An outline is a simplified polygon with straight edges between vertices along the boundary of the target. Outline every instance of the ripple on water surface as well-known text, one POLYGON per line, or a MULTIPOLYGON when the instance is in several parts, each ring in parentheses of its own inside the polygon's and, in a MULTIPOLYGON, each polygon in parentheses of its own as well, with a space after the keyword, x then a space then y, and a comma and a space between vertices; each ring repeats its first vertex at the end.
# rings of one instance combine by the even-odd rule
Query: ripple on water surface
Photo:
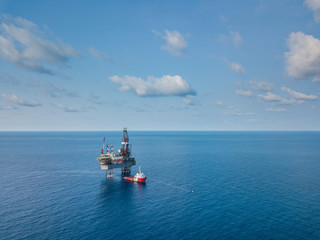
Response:
MULTIPOLYGON (((106 132, 0 133, 0 211, 0 239, 126 239, 130 238, 149 239, 278 239, 320 239, 320 174, 320 132, 133 132, 129 132, 130 140, 133 145, 133 152, 148 179, 146 185, 127 182, 122 179, 119 171, 115 170, 113 179, 106 179, 105 171, 98 169, 99 163, 96 159, 101 147, 101 140, 105 135, 109 143, 117 147, 121 139, 121 132, 106 132)), ((133 172, 137 171, 137 167, 133 167, 133 172)))

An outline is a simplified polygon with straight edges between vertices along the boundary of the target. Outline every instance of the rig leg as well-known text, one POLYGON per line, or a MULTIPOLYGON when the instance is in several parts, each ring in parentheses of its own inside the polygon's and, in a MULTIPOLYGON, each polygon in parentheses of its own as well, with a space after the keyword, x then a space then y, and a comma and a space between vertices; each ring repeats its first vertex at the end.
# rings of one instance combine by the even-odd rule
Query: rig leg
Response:
POLYGON ((121 169, 122 174, 130 174, 131 172, 131 167, 125 167, 121 169))
POLYGON ((113 169, 107 169, 106 172, 107 178, 109 178, 113 177, 113 169))

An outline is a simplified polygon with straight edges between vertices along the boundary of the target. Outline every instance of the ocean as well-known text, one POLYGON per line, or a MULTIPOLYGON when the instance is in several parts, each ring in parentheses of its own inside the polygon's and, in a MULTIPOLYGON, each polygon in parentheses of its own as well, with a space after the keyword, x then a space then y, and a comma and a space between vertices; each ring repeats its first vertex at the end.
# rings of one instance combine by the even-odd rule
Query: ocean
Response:
POLYGON ((144 239, 320 239, 320 132, 146 132, 128 131, 133 152, 138 164, 132 168, 132 174, 136 173, 139 165, 148 178, 146 184, 129 183, 122 179, 120 169, 115 169, 113 179, 106 179, 106 170, 100 170, 98 158, 102 145, 103 137, 116 148, 120 147, 123 132, 0 132, 0 240, 25 239, 144 239))

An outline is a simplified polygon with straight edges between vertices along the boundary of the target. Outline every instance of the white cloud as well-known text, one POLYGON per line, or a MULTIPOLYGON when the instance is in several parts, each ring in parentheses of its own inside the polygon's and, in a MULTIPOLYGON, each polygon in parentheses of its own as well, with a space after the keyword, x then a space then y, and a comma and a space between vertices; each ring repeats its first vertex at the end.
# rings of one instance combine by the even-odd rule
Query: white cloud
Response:
POLYGON ((269 112, 285 112, 288 110, 284 108, 267 108, 266 110, 269 112))
POLYGON ((320 0, 305 0, 305 4, 314 12, 314 19, 318 24, 320 21, 320 0))
POLYGON ((279 96, 270 92, 269 92, 265 95, 259 94, 258 96, 262 98, 267 101, 281 101, 282 98, 279 96))
POLYGON ((249 81, 250 86, 251 84, 252 89, 259 91, 266 91, 268 92, 273 90, 274 88, 273 84, 263 81, 258 82, 256 81, 249 81))
POLYGON ((182 34, 177 31, 173 30, 174 31, 170 31, 166 29, 165 31, 165 35, 163 35, 157 31, 153 30, 151 31, 155 34, 159 36, 166 41, 166 44, 161 47, 162 49, 166 50, 172 54, 177 57, 181 57, 184 56, 186 48, 187 48, 187 43, 184 38, 182 34))
POLYGON ((314 95, 308 95, 303 93, 297 92, 291 89, 286 87, 282 87, 282 90, 287 92, 288 94, 296 99, 303 100, 316 100, 318 97, 314 95))
POLYGON ((44 38, 45 33, 40 30, 37 25, 32 22, 22 18, 14 18, 8 15, 5 15, 0 26, 0 56, 5 59, 11 62, 17 66, 32 71, 49 74, 53 74, 53 72, 43 65, 46 63, 56 64, 58 63, 62 64, 67 62, 70 57, 75 57, 80 55, 72 46, 68 45, 57 39, 53 42, 44 38))
POLYGON ((223 106, 223 103, 220 101, 216 101, 215 104, 219 106, 223 106))
POLYGON ((89 47, 88 50, 89 53, 96 58, 108 61, 109 61, 113 60, 106 54, 97 50, 92 47, 89 47))
POLYGON ((238 32, 234 31, 230 31, 229 34, 230 35, 219 34, 218 39, 218 40, 222 42, 227 42, 232 41, 234 46, 236 46, 236 47, 242 44, 242 40, 243 41, 241 36, 238 32))
POLYGON ((177 75, 173 76, 169 75, 165 75, 161 78, 157 78, 150 76, 145 80, 141 78, 132 76, 128 76, 120 77, 115 75, 108 78, 109 81, 119 84, 120 86, 119 91, 133 91, 139 96, 177 96, 196 95, 196 92, 190 86, 181 76, 177 75))
POLYGON ((195 100, 195 97, 191 95, 187 95, 186 97, 182 98, 182 100, 184 104, 184 106, 198 105, 197 104, 195 100))
POLYGON ((55 105, 60 109, 61 109, 66 112, 81 112, 81 110, 73 108, 74 107, 69 107, 65 106, 58 104, 60 105, 55 105))
POLYGON ((266 95, 259 94, 258 96, 266 101, 270 102, 274 105, 287 105, 297 103, 301 103, 304 101, 300 100, 298 101, 294 99, 286 99, 279 96, 270 92, 267 92, 266 95))
POLYGON ((230 35, 234 45, 237 46, 241 45, 242 41, 242 38, 239 33, 234 31, 230 31, 230 35))
POLYGON ((246 72, 244 68, 243 66, 242 68, 242 65, 238 63, 233 63, 229 62, 226 60, 227 63, 230 69, 236 73, 240 75, 244 75, 246 72))
POLYGON ((236 90, 236 94, 240 96, 245 96, 249 97, 252 96, 252 92, 248 90, 236 90))
POLYGON ((2 94, 1 97, 9 101, 14 104, 22 106, 33 107, 41 106, 41 104, 39 102, 35 101, 28 101, 18 97, 15 95, 13 95, 9 96, 11 95, 2 94))
POLYGON ((288 75, 292 77, 297 78, 303 79, 311 77, 315 77, 315 79, 318 79, 320 75, 320 40, 316 38, 311 35, 307 35, 301 32, 295 32, 297 33, 292 32, 287 40, 287 44, 291 52, 285 52, 286 62, 286 68, 288 75))

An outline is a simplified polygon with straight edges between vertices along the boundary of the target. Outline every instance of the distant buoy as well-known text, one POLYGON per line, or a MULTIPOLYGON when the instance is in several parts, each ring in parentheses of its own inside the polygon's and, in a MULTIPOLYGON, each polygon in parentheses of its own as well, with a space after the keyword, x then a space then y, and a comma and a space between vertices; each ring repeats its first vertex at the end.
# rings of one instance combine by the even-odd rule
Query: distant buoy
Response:
POLYGON ((194 192, 193 190, 192 192, 194 192))

